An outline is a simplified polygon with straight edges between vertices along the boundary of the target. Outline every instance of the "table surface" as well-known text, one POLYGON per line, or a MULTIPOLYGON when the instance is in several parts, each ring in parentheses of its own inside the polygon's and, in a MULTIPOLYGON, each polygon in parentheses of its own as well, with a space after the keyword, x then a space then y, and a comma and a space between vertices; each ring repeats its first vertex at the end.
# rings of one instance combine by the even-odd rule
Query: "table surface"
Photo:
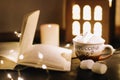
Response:
POLYGON ((12 75, 13 79, 13 80, 17 80, 18 76, 18 74, 22 75, 20 76, 24 78, 24 80, 89 80, 87 79, 92 80, 120 80, 120 54, 114 54, 113 56, 108 59, 104 61, 107 64, 108 68, 108 69, 106 73, 102 75, 94 73, 90 70, 83 70, 79 68, 79 63, 81 62, 77 59, 72 59, 71 71, 67 72, 55 71, 50 70, 46 70, 34 68, 28 67, 30 68, 24 67, 20 68, 22 69, 21 71, 11 70, 0 70, 0 80, 11 80, 7 78, 7 73, 10 73, 12 75))

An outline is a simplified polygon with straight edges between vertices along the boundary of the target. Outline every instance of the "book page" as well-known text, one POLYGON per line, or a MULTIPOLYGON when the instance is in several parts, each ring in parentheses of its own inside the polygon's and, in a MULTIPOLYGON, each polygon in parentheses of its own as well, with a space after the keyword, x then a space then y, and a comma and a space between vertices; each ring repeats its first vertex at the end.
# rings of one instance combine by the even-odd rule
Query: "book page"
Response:
POLYGON ((37 25, 38 20, 40 12, 40 10, 36 10, 38 11, 35 11, 27 15, 24 19, 22 27, 22 33, 21 33, 22 35, 20 41, 21 42, 1 42, 0 45, 0 57, 3 57, 2 58, 2 59, 0 58, 1 59, 0 60, 4 61, 5 60, 4 66, 3 64, 2 66, 1 64, 0 69, 4 68, 2 69, 11 69, 12 66, 12 63, 13 65, 14 63, 13 68, 15 64, 16 66, 16 62, 17 64, 19 54, 24 52, 25 51, 30 47, 32 46, 33 41, 35 33, 35 32, 37 25), (11 66, 9 66, 10 64, 11 66))
POLYGON ((24 58, 23 59, 19 59, 18 65, 19 64, 21 64, 30 66, 35 67, 40 67, 38 68, 42 67, 43 64, 47 66, 49 70, 50 69, 57 70, 66 71, 70 71, 71 65, 71 60, 72 50, 63 48, 61 47, 54 46, 50 45, 36 44, 35 46, 34 44, 32 48, 31 48, 23 54, 24 58))
POLYGON ((16 63, 17 63, 19 52, 19 43, 17 42, 1 42, 0 45, 0 56, 4 57, 16 63))
POLYGON ((0 56, 0 69, 9 69, 13 70, 17 64, 13 61, 8 59, 9 58, 7 58, 0 56))
POLYGON ((19 49, 18 51, 19 47, 19 43, 17 42, 1 42, 0 45, 0 69, 14 69, 14 68, 16 65, 18 59, 19 51, 18 53, 19 49))
POLYGON ((38 21, 40 12, 40 10, 36 10, 38 11, 35 11, 27 15, 24 20, 22 27, 22 35, 20 41, 20 54, 24 53, 27 49, 31 47, 33 43, 35 33, 38 21))

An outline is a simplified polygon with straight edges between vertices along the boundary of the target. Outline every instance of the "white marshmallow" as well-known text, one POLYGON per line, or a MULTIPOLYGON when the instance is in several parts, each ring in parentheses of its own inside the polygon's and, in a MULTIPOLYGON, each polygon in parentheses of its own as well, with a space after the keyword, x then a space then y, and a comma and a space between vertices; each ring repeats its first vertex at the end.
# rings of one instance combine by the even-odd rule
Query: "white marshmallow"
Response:
POLYGON ((107 69, 107 66, 104 64, 97 62, 95 63, 94 63, 92 67, 92 71, 99 74, 103 74, 106 73, 107 69))
POLYGON ((99 43, 104 43, 105 41, 101 36, 97 36, 93 35, 89 40, 87 43, 92 43, 90 44, 99 43))
POLYGON ((80 63, 80 68, 83 69, 91 69, 94 63, 94 61, 90 59, 86 60, 82 60, 80 63))
POLYGON ((78 35, 72 40, 79 42, 80 43, 84 43, 93 44, 96 43, 94 44, 100 43, 104 43, 105 41, 101 36, 97 36, 91 33, 86 33, 82 35, 78 35))
POLYGON ((85 33, 81 39, 82 44, 83 43, 87 43, 89 40, 93 35, 92 33, 85 33))

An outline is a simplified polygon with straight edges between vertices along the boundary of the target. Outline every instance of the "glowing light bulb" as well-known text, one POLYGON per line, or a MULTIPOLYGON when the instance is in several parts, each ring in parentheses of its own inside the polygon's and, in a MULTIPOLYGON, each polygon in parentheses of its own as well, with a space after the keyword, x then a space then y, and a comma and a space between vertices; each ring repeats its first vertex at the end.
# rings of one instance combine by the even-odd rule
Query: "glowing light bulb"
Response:
POLYGON ((47 26, 50 28, 53 26, 49 25, 47 26))
POLYGON ((18 77, 18 80, 25 80, 21 77, 18 77))
POLYGON ((12 49, 8 52, 13 53, 15 51, 12 49))
POLYGON ((65 47, 70 47, 70 44, 66 44, 65 47))
POLYGON ((42 53, 39 52, 38 55, 39 58, 42 59, 44 58, 42 57, 44 57, 42 53))
POLYGON ((17 34, 17 31, 14 31, 14 34, 17 34))
POLYGON ((47 67, 44 63, 42 66, 42 69, 47 69, 47 67))
POLYGON ((21 33, 19 33, 16 31, 14 31, 14 33, 16 36, 20 38, 21 37, 21 33))
POLYGON ((8 73, 7 76, 9 79, 12 79, 12 77, 10 73, 8 73))
POLYGON ((0 60, 0 64, 4 64, 4 61, 2 60, 0 60))
POLYGON ((21 33, 20 32, 17 36, 20 38, 21 37, 21 33))
POLYGON ((19 57, 19 59, 22 59, 20 60, 24 59, 24 55, 21 54, 19 57))

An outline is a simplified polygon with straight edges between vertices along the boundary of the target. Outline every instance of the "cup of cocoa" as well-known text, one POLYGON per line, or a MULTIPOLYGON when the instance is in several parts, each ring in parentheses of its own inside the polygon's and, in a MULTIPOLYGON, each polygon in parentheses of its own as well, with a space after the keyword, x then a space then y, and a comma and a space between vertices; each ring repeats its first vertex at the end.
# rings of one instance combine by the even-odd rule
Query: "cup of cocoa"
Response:
POLYGON ((105 40, 99 36, 96 36, 92 34, 86 34, 82 36, 80 35, 79 35, 74 38, 73 39, 73 51, 80 60, 92 59, 92 60, 96 61, 103 60, 108 58, 113 54, 115 50, 112 46, 113 45, 105 44, 105 40))

